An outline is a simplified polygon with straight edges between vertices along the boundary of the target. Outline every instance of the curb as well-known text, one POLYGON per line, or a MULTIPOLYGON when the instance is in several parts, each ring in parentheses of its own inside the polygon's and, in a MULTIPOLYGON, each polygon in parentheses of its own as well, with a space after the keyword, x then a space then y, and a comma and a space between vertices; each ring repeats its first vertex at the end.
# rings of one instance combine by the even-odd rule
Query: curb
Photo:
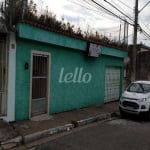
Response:
POLYGON ((104 120, 111 119, 113 117, 117 116, 117 112, 112 112, 114 113, 108 113, 100 114, 95 116, 80 120, 76 121, 72 121, 71 123, 60 126, 59 126, 52 128, 51 128, 34 133, 27 135, 21 137, 21 136, 18 137, 12 141, 13 140, 8 141, 5 143, 3 143, 4 149, 9 149, 9 148, 11 149, 12 147, 16 147, 17 145, 24 144, 38 140, 41 138, 47 137, 51 135, 57 134, 63 132, 69 131, 75 128, 86 125, 96 122, 104 120), (5 146, 6 143, 6 148, 5 146))
POLYGON ((85 125, 95 122, 103 120, 110 119, 113 115, 114 117, 114 113, 109 113, 105 114, 102 114, 95 116, 87 118, 82 120, 76 121, 72 121, 72 123, 73 123, 75 127, 79 127, 85 125))
POLYGON ((19 146, 22 142, 22 136, 19 136, 15 137, 9 140, 2 142, 1 141, 0 147, 1 145, 0 150, 2 149, 3 150, 12 149, 14 147, 19 146))
POLYGON ((47 137, 47 136, 57 134, 62 132, 69 131, 77 127, 79 127, 85 125, 90 124, 94 122, 103 120, 110 119, 112 117, 116 116, 116 112, 114 112, 112 113, 102 114, 95 116, 87 118, 82 120, 76 121, 71 121, 71 123, 63 125, 64 126, 60 126, 48 129, 41 131, 31 134, 27 135, 23 137, 23 142, 24 144, 40 139, 40 138, 47 137))
POLYGON ((65 125, 61 126, 60 126, 53 128, 52 128, 45 130, 41 131, 31 134, 27 135, 23 137, 23 142, 24 144, 27 143, 31 142, 36 140, 47 136, 52 135, 66 131, 69 131, 74 128, 74 124, 70 124, 72 123, 68 124, 65 125))

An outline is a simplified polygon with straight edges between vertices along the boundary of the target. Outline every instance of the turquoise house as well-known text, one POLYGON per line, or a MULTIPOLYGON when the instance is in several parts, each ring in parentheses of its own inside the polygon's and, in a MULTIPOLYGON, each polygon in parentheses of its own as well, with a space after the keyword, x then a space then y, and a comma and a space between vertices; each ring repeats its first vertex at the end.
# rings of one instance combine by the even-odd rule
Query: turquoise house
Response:
POLYGON ((12 116, 7 120, 25 120, 43 114, 52 114, 95 105, 101 105, 118 99, 122 92, 123 82, 123 73, 124 59, 127 55, 127 52, 122 50, 92 42, 81 39, 58 32, 51 31, 42 27, 35 25, 24 23, 19 23, 17 27, 17 32, 15 36, 13 36, 11 45, 12 53, 9 57, 12 67, 9 69, 11 73, 11 83, 10 85, 12 94, 10 103, 9 103, 12 116))

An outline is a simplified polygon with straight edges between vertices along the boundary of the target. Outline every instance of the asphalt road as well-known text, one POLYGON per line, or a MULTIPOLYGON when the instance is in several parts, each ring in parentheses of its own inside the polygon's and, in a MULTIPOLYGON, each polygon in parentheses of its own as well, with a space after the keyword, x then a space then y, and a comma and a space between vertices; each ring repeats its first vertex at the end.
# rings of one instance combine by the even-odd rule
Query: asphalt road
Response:
POLYGON ((137 120, 119 119, 120 118, 113 120, 101 123, 96 123, 90 126, 71 133, 62 137, 50 141, 35 148, 37 150, 150 150, 150 122, 146 121, 137 120))

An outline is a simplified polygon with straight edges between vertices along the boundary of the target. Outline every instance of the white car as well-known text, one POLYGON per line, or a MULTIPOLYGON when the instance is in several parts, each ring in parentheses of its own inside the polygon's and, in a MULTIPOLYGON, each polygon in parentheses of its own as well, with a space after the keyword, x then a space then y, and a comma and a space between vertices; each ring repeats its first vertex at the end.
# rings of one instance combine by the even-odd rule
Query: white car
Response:
POLYGON ((147 114, 149 121, 150 119, 150 81, 137 81, 132 83, 131 83, 127 89, 125 90, 120 99, 119 106, 120 110, 120 114, 123 116, 125 113, 136 114, 140 114, 144 113, 147 114))

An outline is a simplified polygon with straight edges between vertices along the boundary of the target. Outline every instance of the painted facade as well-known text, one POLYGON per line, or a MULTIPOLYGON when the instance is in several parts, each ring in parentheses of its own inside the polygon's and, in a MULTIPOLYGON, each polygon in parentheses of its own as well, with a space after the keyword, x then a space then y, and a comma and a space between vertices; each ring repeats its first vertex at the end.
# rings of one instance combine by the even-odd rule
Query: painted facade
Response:
MULTIPOLYGON (((104 103, 105 87, 105 70, 107 66, 112 67, 118 67, 122 74, 123 68, 123 59, 127 54, 126 52, 115 49, 102 46, 102 55, 98 58, 87 57, 87 42, 82 40, 70 37, 65 35, 44 30, 30 25, 24 24, 19 24, 18 27, 17 48, 16 59, 16 93, 15 97, 16 101, 15 108, 15 119, 18 120, 29 119, 31 110, 31 60, 31 55, 32 51, 46 52, 50 54, 49 77, 49 85, 48 113, 51 114, 94 105, 99 105, 104 103), (71 77, 74 79, 67 79, 68 82, 63 82, 65 77, 66 73, 72 73, 74 76, 76 73, 76 77, 71 77), (83 81, 83 77, 86 73, 90 73, 91 77, 90 82, 86 83, 83 81), (29 63, 29 68, 26 70, 24 67, 25 63, 29 63), (78 82, 79 78, 79 71, 82 81, 78 82)), ((120 93, 121 91, 122 79, 121 75, 120 82, 120 93)))
MULTIPOLYGON (((122 91, 124 58, 127 56, 127 52, 117 49, 104 46, 101 46, 101 54, 98 58, 92 57, 87 56, 87 48, 88 42, 84 40, 79 39, 69 36, 55 32, 48 31, 28 24, 20 23, 17 28, 16 42, 16 49, 13 51, 12 49, 12 54, 9 59, 13 62, 10 64, 11 68, 9 73, 13 77, 10 83, 10 87, 14 89, 7 95, 12 97, 12 102, 10 103, 16 105, 11 105, 9 109, 12 112, 7 112, 13 115, 10 120, 21 120, 30 119, 32 116, 32 109, 36 109, 37 105, 33 108, 33 95, 39 92, 33 90, 34 84, 33 79, 40 78, 39 83, 42 81, 47 84, 47 89, 46 96, 48 100, 46 102, 46 113, 51 114, 57 113, 70 110, 75 109, 86 107, 94 105, 99 105, 104 104, 106 97, 106 90, 111 90, 110 97, 112 93, 116 93, 119 88, 118 95, 119 96, 122 91), (119 87, 115 92, 113 89, 106 88, 106 80, 109 80, 109 73, 106 79, 106 70, 111 73, 112 67, 114 71, 119 69, 119 79, 117 78, 118 84, 119 82, 119 87), (41 58, 46 63, 47 71, 43 71, 43 76, 39 77, 38 72, 35 71, 36 63, 34 67, 34 63, 40 61, 41 58)), ((41 68, 40 67, 39 63, 36 64, 38 65, 37 69, 41 68)), ((42 96, 45 90, 43 90, 42 96)))

